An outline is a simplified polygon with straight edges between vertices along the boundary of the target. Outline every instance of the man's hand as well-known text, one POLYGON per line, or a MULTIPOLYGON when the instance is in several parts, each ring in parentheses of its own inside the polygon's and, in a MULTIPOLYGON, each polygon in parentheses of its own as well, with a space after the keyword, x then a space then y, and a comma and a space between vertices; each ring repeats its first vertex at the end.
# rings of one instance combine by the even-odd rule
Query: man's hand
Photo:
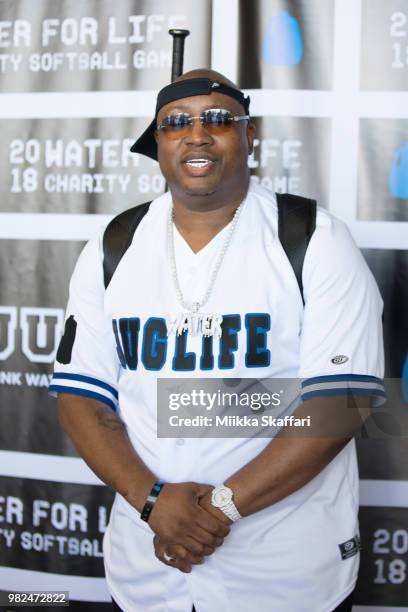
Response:
POLYGON ((185 573, 190 573, 192 569, 192 565, 200 564, 204 563, 204 555, 194 555, 191 553, 184 547, 180 545, 174 545, 166 544, 155 534, 153 542, 156 556, 160 561, 169 566, 179 570, 185 573), (171 559, 167 559, 166 556, 171 557, 171 559))
MULTIPOLYGON (((225 536, 229 533, 230 529, 227 522, 215 516, 199 505, 201 498, 212 490, 212 486, 189 482, 190 483, 165 484, 154 506, 149 519, 149 525, 158 537, 161 544, 166 547, 166 551, 168 555, 167 547, 180 546, 184 547, 186 551, 195 557, 199 558, 213 553, 216 547, 222 544, 225 536)), ((162 555, 159 559, 164 560, 162 555)))

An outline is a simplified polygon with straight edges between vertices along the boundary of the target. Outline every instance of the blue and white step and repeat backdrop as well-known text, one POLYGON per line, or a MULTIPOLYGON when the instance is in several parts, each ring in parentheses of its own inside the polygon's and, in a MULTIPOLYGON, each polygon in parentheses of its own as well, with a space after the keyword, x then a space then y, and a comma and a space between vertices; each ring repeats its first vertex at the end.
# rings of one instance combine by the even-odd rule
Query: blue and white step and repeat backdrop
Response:
MULTIPOLYGON (((227 74, 252 96, 252 113, 258 129, 254 152, 249 162, 253 175, 268 188, 316 197, 320 204, 348 223, 381 288, 385 304, 386 377, 399 380, 395 399, 405 411, 408 399, 408 0, 111 0, 0 0, 0 508, 0 590, 70 590, 72 609, 105 611, 109 597, 104 580, 101 546, 113 495, 87 468, 58 426, 55 403, 45 393, 62 328, 70 274, 83 244, 115 213, 161 194, 165 185, 156 162, 129 153, 129 146, 151 119, 157 89, 169 82, 171 62, 171 40, 166 31, 172 27, 188 28, 192 34, 186 41, 185 70, 206 65, 227 74)), ((398 429, 377 424, 382 436, 362 436, 358 442, 361 482, 362 563, 354 611, 408 610, 408 440, 398 429)))

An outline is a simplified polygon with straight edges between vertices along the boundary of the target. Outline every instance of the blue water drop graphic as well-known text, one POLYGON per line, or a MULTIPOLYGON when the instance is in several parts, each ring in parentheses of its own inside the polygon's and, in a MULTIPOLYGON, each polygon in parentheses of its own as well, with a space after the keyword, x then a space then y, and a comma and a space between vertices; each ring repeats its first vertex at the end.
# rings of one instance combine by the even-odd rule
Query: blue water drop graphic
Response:
POLYGON ((403 199, 408 198, 408 142, 396 150, 391 165, 388 184, 390 193, 393 197, 403 199))
POLYGON ((269 23, 263 39, 262 50, 262 56, 265 63, 275 65, 295 65, 301 62, 303 55, 303 43, 300 25, 297 19, 289 14, 288 11, 282 11, 272 18, 269 23))
POLYGON ((408 404, 408 353, 407 353, 403 367, 401 377, 402 393, 404 401, 408 404))

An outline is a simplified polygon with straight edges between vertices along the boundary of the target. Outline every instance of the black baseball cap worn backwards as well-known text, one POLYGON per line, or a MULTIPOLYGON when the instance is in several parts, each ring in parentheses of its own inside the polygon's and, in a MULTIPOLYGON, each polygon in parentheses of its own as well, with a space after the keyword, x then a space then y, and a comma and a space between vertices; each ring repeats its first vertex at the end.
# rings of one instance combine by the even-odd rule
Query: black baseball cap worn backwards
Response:
POLYGON ((171 83, 160 90, 157 97, 155 116, 153 120, 148 127, 132 146, 130 150, 132 152, 143 154, 157 161, 157 144, 154 137, 158 113, 162 107, 171 102, 184 98, 199 95, 209 95, 214 92, 218 92, 230 96, 239 102, 245 110, 245 114, 249 114, 250 97, 245 95, 240 91, 224 83, 204 78, 192 78, 171 83))

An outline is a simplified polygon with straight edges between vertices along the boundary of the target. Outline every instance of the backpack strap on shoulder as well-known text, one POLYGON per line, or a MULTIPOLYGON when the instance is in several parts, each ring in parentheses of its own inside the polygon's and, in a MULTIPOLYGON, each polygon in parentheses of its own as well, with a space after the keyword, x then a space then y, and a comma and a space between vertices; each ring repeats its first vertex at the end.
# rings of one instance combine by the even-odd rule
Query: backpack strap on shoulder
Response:
POLYGON ((314 200, 291 194, 281 194, 277 193, 278 215, 278 231, 279 239, 292 266, 298 283, 303 303, 305 303, 303 292, 302 275, 303 264, 307 248, 316 226, 316 201, 314 200))
POLYGON ((151 202, 146 203, 136 206, 121 213, 112 219, 106 228, 103 237, 103 268, 105 289, 107 288, 118 265, 123 256, 131 244, 135 230, 149 209, 151 202))

